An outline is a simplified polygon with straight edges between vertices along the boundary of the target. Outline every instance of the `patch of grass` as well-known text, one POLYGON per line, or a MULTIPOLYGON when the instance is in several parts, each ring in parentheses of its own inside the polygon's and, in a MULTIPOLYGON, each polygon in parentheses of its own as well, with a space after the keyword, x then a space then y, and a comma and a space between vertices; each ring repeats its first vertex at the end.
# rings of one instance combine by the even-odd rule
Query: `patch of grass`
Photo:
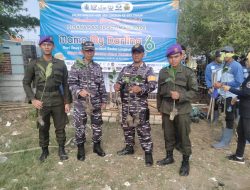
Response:
MULTIPOLYGON (((69 156, 69 160, 63 162, 63 164, 59 164, 57 144, 53 125, 51 125, 50 132, 50 145, 57 148, 49 148, 50 154, 48 158, 43 164, 38 161, 41 149, 22 153, 7 155, 8 159, 5 163, 0 163, 0 189, 3 188, 7 190, 22 190, 25 186, 30 190, 49 190, 53 189, 68 190, 100 190, 108 186, 113 190, 121 190, 126 189, 136 190, 141 189, 145 190, 154 189, 158 190, 165 189, 175 190, 184 189, 194 190, 201 189, 210 189, 214 184, 207 179, 214 177, 217 179, 223 179, 227 187, 231 187, 235 189, 249 185, 249 167, 239 166, 233 165, 225 160, 225 153, 210 148, 206 141, 200 139, 209 137, 206 136, 213 130, 207 124, 202 122, 197 125, 193 125, 191 137, 192 143, 194 145, 192 159, 190 163, 191 170, 189 177, 180 177, 178 173, 181 162, 182 156, 178 151, 174 151, 175 163, 164 167, 160 167, 155 164, 149 168, 144 166, 144 154, 136 135, 135 155, 119 156, 115 153, 124 147, 124 142, 123 131, 119 124, 113 124, 105 123, 103 126, 103 138, 102 145, 108 157, 100 157, 93 153, 92 134, 92 130, 87 127, 87 141, 85 145, 86 155, 86 159, 83 163, 76 159, 77 147, 71 143, 65 148, 69 156), (125 181, 130 183, 129 188, 124 185, 125 181), (235 183, 235 175, 240 182, 235 183)), ((20 123, 18 120, 14 126, 1 128, 0 143, 0 152, 8 152, 35 147, 38 147, 38 130, 34 125, 35 118, 26 116, 20 123), (12 136, 11 133, 16 130, 22 133, 16 136, 12 136), (5 147, 5 143, 9 140, 11 140, 9 147, 5 147)), ((155 162, 165 156, 165 148, 161 126, 152 126, 152 133, 154 145, 154 152, 153 156, 155 162)), ((67 141, 74 136, 74 128, 66 127, 67 141)))
POLYGON ((35 109, 30 109, 28 112, 27 116, 29 120, 34 120, 35 121, 37 117, 37 110, 35 109))
POLYGON ((0 187, 8 189, 23 189, 23 187, 27 187, 33 189, 46 189, 46 187, 43 182, 47 179, 45 174, 51 169, 53 165, 53 161, 48 161, 46 164, 42 165, 38 162, 37 157, 38 150, 33 152, 29 152, 16 154, 14 155, 8 156, 8 160, 3 164, 0 165, 0 169, 4 175, 1 175, 0 180, 0 187))

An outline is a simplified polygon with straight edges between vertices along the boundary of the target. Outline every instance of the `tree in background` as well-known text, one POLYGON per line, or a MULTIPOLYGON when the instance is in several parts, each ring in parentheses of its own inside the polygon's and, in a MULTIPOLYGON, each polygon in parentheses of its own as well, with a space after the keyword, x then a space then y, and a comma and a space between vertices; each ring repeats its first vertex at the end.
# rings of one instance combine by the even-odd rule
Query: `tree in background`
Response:
POLYGON ((4 34, 8 34, 12 36, 16 36, 21 30, 25 29, 30 30, 35 28, 35 26, 39 26, 39 19, 34 17, 32 17, 29 15, 22 15, 28 10, 22 7, 25 0, 1 0, 0 3, 0 40, 4 34))
POLYGON ((182 0, 180 4, 180 16, 178 30, 178 41, 182 44, 186 46, 190 47, 193 54, 206 54, 225 45, 231 45, 235 48, 238 53, 245 53, 250 47, 250 40, 249 36, 250 32, 250 0, 225 0, 221 1, 215 0, 182 0))

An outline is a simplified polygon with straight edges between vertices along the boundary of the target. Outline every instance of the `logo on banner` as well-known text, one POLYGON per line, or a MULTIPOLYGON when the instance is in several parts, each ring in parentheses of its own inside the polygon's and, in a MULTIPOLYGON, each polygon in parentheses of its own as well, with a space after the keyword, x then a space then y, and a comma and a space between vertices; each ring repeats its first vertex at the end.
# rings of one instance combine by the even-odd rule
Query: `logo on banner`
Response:
POLYGON ((144 47, 146 48, 144 49, 148 52, 153 52, 151 51, 155 50, 156 45, 155 44, 151 36, 149 36, 151 35, 147 36, 144 47))
POLYGON ((87 2, 82 4, 81 7, 82 12, 89 13, 113 13, 124 12, 122 13, 131 12, 133 10, 133 6, 130 2, 126 2, 110 3, 93 3, 87 2))

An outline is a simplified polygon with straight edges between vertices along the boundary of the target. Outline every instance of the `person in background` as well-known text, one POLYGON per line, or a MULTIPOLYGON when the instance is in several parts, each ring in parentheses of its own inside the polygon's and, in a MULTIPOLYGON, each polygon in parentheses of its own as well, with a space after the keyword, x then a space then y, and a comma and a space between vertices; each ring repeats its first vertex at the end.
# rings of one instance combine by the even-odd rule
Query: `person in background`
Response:
MULTIPOLYGON (((239 88, 244 79, 243 78, 243 71, 242 66, 238 62, 233 59, 234 53, 234 48, 230 46, 226 46, 220 51, 224 53, 224 63, 222 68, 221 81, 219 82, 215 82, 214 84, 214 88, 219 89, 224 85, 231 86, 229 87, 235 88, 239 88)), ((226 92, 222 90, 219 91, 219 92, 221 96, 225 99, 225 116, 226 126, 223 131, 220 141, 220 142, 213 144, 212 147, 216 149, 221 149, 228 148, 229 145, 231 141, 233 134, 234 121, 236 113, 236 105, 234 101, 232 101, 232 99, 237 96, 233 93, 231 92, 226 92)))
MULTIPOLYGON (((240 118, 238 124, 237 131, 238 135, 238 139, 236 151, 234 154, 228 156, 227 158, 231 161, 243 164, 245 163, 244 156, 244 152, 246 143, 246 139, 249 143, 250 139, 250 124, 249 126, 250 120, 250 75, 248 75, 248 76, 244 81, 242 84, 240 89, 235 88, 227 85, 223 85, 222 87, 224 91, 228 91, 237 95, 239 100, 239 112, 240 118)), ((246 68, 250 69, 250 54, 249 52, 248 57, 248 58, 246 62, 246 68)))
POLYGON ((183 45, 181 45, 182 51, 182 57, 181 64, 184 64, 182 65, 187 66, 188 58, 187 54, 186 53, 186 47, 183 45))
MULTIPOLYGON (((250 58, 250 52, 245 55, 240 56, 239 59, 239 63, 242 65, 243 69, 244 80, 247 80, 245 79, 249 76, 250 68, 247 67, 247 62, 250 58)), ((239 111, 239 109, 237 106, 237 120, 239 120, 239 113, 238 115, 239 111)), ((247 139, 246 141, 246 145, 250 145, 250 143, 247 139)))
MULTIPOLYGON (((218 50, 216 51, 215 52, 215 56, 214 61, 213 61, 206 66, 205 73, 205 77, 206 87, 207 85, 209 95, 212 96, 213 94, 212 74, 212 73, 217 72, 222 68, 221 52, 218 50)), ((217 120, 219 116, 219 112, 218 108, 219 106, 217 101, 215 101, 214 112, 214 121, 216 121, 217 120)), ((215 78, 216 82, 217 82, 218 78, 215 78)))

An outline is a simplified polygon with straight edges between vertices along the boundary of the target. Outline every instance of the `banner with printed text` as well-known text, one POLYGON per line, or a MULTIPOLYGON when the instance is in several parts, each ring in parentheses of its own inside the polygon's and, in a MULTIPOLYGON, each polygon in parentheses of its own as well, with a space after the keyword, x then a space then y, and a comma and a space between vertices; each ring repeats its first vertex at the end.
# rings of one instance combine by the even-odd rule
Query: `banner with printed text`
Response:
POLYGON ((94 41, 96 49, 94 60, 102 66, 104 72, 110 72, 115 68, 119 72, 123 66, 132 63, 131 48, 134 44, 139 43, 145 47, 145 53, 144 62, 153 67, 156 73, 166 64, 166 59, 165 55, 167 47, 176 42, 178 14, 179 0, 131 1, 120 1, 116 0, 110 1, 84 1, 42 0, 39 2, 41 15, 40 20, 40 36, 49 35, 53 37, 55 44, 54 55, 60 59, 64 59, 69 69, 76 59, 82 57, 81 48, 81 44, 85 41, 94 41))

